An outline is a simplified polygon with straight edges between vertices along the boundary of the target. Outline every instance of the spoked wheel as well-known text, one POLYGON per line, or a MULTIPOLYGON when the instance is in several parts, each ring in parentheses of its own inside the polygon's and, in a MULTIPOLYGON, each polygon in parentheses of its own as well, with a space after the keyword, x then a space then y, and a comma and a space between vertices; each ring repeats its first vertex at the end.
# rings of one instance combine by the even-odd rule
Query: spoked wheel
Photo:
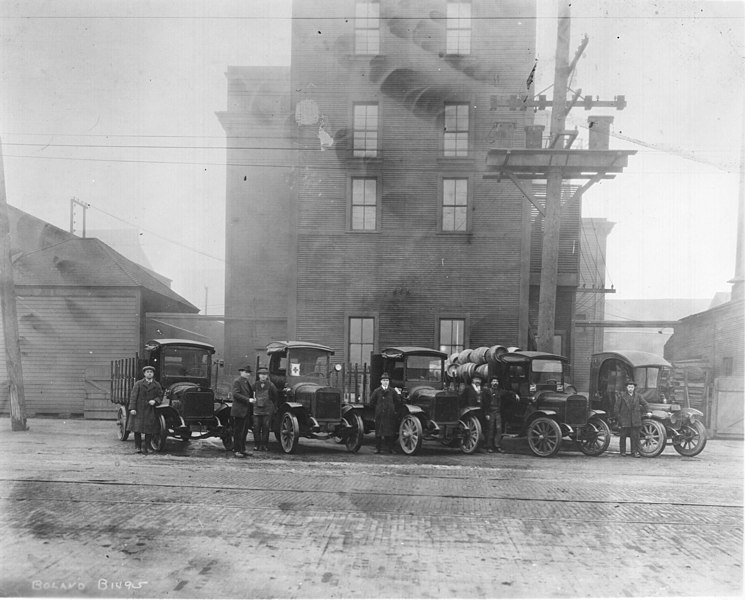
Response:
POLYGON ((158 431, 152 435, 151 442, 151 449, 155 452, 164 452, 166 447, 166 440, 168 436, 168 430, 166 424, 165 417, 162 415, 158 415, 157 419, 158 423, 158 431))
POLYGON ((422 443, 423 431, 421 423, 419 419, 412 415, 406 415, 401 422, 399 429, 399 443, 403 452, 408 455, 413 455, 420 450, 422 443))
POLYGON ((589 456, 598 456, 605 452, 608 448, 611 440, 611 432, 609 426, 603 419, 597 418, 591 418, 585 426, 583 427, 577 440, 581 450, 585 454, 589 456))
POLYGON ((117 419, 118 439, 121 441, 125 441, 129 438, 130 432, 127 428, 127 411, 124 406, 120 406, 117 411, 117 419))
POLYGON ((663 451, 666 445, 666 432, 663 424, 653 419, 644 418, 640 430, 639 452, 643 457, 651 458, 659 456, 663 451))
POLYGON ((462 452, 466 454, 472 454, 477 450, 482 432, 481 424, 477 417, 473 415, 467 415, 459 424, 459 446, 462 452))
POLYGON ((364 424, 361 417, 357 414, 353 414, 345 417, 352 428, 352 430, 347 437, 345 441, 346 448, 349 452, 356 453, 360 448, 363 442, 364 434, 364 424))
POLYGON ((283 414, 280 426, 280 444, 284 452, 288 454, 291 454, 295 452, 297 448, 299 439, 299 426, 297 418, 294 414, 288 411, 283 414))
POLYGON ((561 430, 558 424, 552 419, 545 417, 539 417, 532 422, 528 429, 528 442, 531 450, 536 456, 543 457, 550 457, 555 456, 558 452, 560 447, 562 436, 561 430))
POLYGON ((698 455, 705 447, 707 440, 707 434, 704 425, 697 420, 684 426, 680 430, 680 435, 674 441, 674 448, 681 455, 690 457, 698 455))

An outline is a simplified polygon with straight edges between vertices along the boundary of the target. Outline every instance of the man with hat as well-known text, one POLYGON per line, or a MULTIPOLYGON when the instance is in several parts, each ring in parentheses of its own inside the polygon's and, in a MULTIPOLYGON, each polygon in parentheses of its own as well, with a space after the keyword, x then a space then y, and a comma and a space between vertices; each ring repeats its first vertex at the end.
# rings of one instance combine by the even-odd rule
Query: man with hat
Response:
POLYGON ((231 392, 232 398, 231 417, 233 424, 233 449, 235 457, 247 457, 245 446, 251 401, 254 395, 254 392, 249 380, 252 371, 250 365, 246 365, 239 368, 239 376, 233 380, 231 392))
POLYGON ((502 391, 500 388, 498 379, 495 375, 490 378, 489 386, 483 390, 482 399, 482 408, 486 425, 486 438, 485 445, 487 453, 504 453, 501 447, 502 429, 501 413, 502 391))
POLYGON ((131 391, 128 406, 129 416, 127 428, 134 433, 136 453, 148 455, 153 434, 158 432, 159 427, 155 412, 155 406, 160 404, 163 394, 163 390, 160 384, 154 380, 154 367, 148 365, 142 368, 143 378, 135 382, 131 391), (144 448, 142 442, 142 434, 145 434, 144 448))
POLYGON ((394 453, 394 444, 398 431, 398 417, 401 405, 400 391, 390 387, 390 378, 387 372, 382 372, 380 379, 380 386, 372 392, 370 404, 374 413, 375 427, 376 454, 380 454, 382 450, 382 443, 384 439, 390 453, 394 453))
MULTIPOLYGON (((485 401, 484 397, 485 393, 482 388, 483 380, 481 376, 477 374, 474 374, 471 379, 471 383, 462 390, 460 396, 460 400, 461 406, 474 407, 472 406, 484 407, 485 401)), ((482 421, 482 428, 486 429, 483 427, 484 423, 482 421)), ((483 448, 480 452, 484 452, 483 448)))
POLYGON ((626 456, 626 437, 631 438, 631 454, 636 458, 640 457, 639 449, 640 429, 642 422, 642 413, 651 416, 647 402, 636 390, 636 383, 630 379, 625 383, 625 391, 617 393, 614 405, 614 411, 620 430, 619 450, 621 456, 626 456))
POLYGON ((271 420, 274 413, 279 402, 279 395, 276 387, 269 379, 268 369, 262 365, 257 371, 258 379, 255 383, 254 388, 254 398, 252 398, 254 426, 253 432, 254 436, 255 451, 268 451, 269 432, 271 420))

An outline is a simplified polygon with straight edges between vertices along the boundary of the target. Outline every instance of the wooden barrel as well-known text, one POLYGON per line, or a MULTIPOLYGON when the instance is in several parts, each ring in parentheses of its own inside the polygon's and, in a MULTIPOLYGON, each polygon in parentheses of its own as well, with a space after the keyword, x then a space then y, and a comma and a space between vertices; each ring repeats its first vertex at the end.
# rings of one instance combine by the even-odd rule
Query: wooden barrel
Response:
POLYGON ((455 352, 448 357, 447 361, 451 364, 453 364, 457 365, 458 363, 458 358, 460 354, 459 352, 455 352))
POLYGON ((475 363, 477 365, 486 364, 486 355, 488 351, 488 347, 483 346, 475 349, 470 352, 469 358, 469 362, 475 363))
POLYGON ((476 365, 473 363, 467 363, 458 366, 457 371, 457 379, 462 382, 466 384, 471 384, 471 379, 476 369, 476 365))
POLYGON ((471 351, 471 349, 465 349, 459 353, 459 358, 458 356, 457 364, 462 365, 466 364, 469 362, 469 358, 471 351))
POLYGON ((476 367, 474 374, 481 376, 484 386, 488 385, 489 369, 489 364, 481 364, 476 367))
POLYGON ((488 350, 486 356, 487 362, 492 364, 498 360, 499 356, 507 352, 507 348, 501 345, 492 345, 488 350))
POLYGON ((450 363, 446 365, 445 369, 447 376, 451 379, 457 379, 458 364, 450 363))

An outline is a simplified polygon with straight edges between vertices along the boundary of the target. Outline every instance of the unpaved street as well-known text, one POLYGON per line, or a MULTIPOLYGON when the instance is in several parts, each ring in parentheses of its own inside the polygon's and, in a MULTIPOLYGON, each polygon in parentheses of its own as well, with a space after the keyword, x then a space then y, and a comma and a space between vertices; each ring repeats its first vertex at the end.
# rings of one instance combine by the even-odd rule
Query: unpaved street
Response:
POLYGON ((169 454, 144 457, 133 453, 134 443, 117 441, 112 422, 32 419, 30 432, 11 432, 7 420, 0 430, 2 494, 0 592, 3 596, 76 597, 572 597, 738 595, 742 592, 743 442, 711 440, 700 457, 682 458, 670 447, 657 459, 620 458, 616 438, 607 454, 595 459, 566 450, 553 459, 534 458, 520 440, 506 440, 507 454, 465 456, 454 450, 426 442, 421 456, 374 455, 370 438, 357 456, 330 442, 301 440, 298 453, 290 457, 274 451, 241 460, 225 453, 218 439, 182 443, 169 439, 169 454))

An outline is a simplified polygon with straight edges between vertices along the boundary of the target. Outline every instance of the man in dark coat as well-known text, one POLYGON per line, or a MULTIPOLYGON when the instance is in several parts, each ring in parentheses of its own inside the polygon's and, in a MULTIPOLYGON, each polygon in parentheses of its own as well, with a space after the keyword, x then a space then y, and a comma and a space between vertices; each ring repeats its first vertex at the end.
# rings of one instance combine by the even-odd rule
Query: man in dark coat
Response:
POLYGON ((639 449, 640 429, 642 422, 642 413, 651 416, 647 402, 636 390, 636 383, 632 380, 627 380, 625 391, 617 393, 614 405, 614 411, 620 430, 619 450, 621 456, 626 456, 626 436, 631 438, 631 454, 636 458, 640 457, 639 449))
POLYGON ((163 390, 160 384, 154 380, 154 367, 146 366, 142 370, 143 378, 136 381, 131 391, 128 404, 129 416, 127 428, 134 433, 136 453, 148 454, 153 434, 158 433, 159 427, 155 412, 155 406, 160 404, 163 394, 163 390), (143 448, 142 439, 142 434, 145 434, 145 443, 143 448))
POLYGON ((490 384, 484 391, 482 397, 482 408, 486 422, 486 440, 485 445, 487 453, 502 453, 501 444, 502 431, 501 412, 502 391, 500 389, 497 377, 491 377, 490 384))
POLYGON ((400 394, 398 390, 390 387, 390 379, 388 373, 383 372, 380 379, 380 386, 373 391, 370 402, 375 418, 375 426, 376 454, 380 454, 382 450, 382 443, 384 439, 390 453, 394 452, 394 444, 398 431, 398 420, 401 403, 400 394))
POLYGON ((460 403, 462 407, 469 406, 481 406, 483 394, 482 389, 482 378, 478 375, 474 375, 471 380, 471 384, 467 386, 461 391, 460 398, 460 403))
POLYGON ((245 446, 247 431, 247 425, 254 392, 249 380, 252 371, 250 365, 239 368, 239 376, 233 380, 231 392, 232 397, 231 418, 233 421, 233 449, 236 457, 247 457, 245 446))
POLYGON ((255 451, 268 451, 269 432, 272 417, 279 403, 279 394, 277 389, 273 383, 269 380, 268 369, 262 366, 258 368, 257 372, 258 378, 254 385, 253 413, 254 425, 253 433, 254 435, 255 451))

